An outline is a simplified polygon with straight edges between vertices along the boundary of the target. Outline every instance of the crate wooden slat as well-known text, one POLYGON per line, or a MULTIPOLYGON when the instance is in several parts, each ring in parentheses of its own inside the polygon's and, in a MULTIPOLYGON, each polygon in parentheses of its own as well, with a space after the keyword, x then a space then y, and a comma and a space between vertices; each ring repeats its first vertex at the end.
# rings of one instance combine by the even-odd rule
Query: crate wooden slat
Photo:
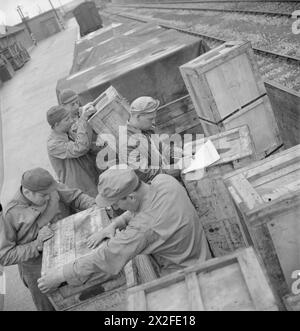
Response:
POLYGON ((224 181, 239 211, 244 229, 249 235, 254 246, 259 252, 266 266, 269 276, 274 288, 281 297, 291 292, 293 280, 292 275, 294 271, 299 269, 300 261, 300 225, 299 225, 300 213, 300 145, 291 148, 266 159, 252 164, 248 166, 224 176, 224 181))
POLYGON ((239 248, 246 247, 250 239, 246 237, 240 223, 239 216, 233 201, 223 181, 222 176, 227 173, 239 168, 254 161, 256 156, 249 130, 247 126, 243 126, 206 138, 212 141, 217 150, 219 150, 220 158, 214 165, 206 169, 205 177, 199 180, 188 181, 183 175, 183 182, 202 222, 206 236, 213 254, 216 257, 225 255, 239 248))
MULTIPOLYGON (((148 256, 144 255, 138 255, 132 260, 127 263, 124 268, 124 272, 126 280, 126 284, 115 288, 109 291, 106 291, 97 295, 90 291, 91 297, 84 302, 80 304, 73 306, 67 310, 74 311, 121 311, 128 310, 127 295, 127 289, 136 286, 146 283, 153 280, 157 279, 157 275, 150 260, 148 256)), ((99 285, 97 288, 99 289, 99 285)))
MULTIPOLYGON (((116 276, 100 276, 96 274, 88 281, 84 285, 78 286, 72 286, 64 284, 55 291, 49 294, 49 299, 57 310, 126 310, 126 289, 130 287, 135 286, 157 278, 154 268, 148 256, 140 255, 127 263, 123 270, 116 276)), ((91 208, 87 210, 68 217, 56 223, 53 227, 55 233, 54 237, 44 243, 42 272, 46 272, 51 269, 59 267, 92 253, 91 249, 87 248, 85 240, 92 234, 99 231, 110 223, 110 221, 104 209, 91 208)))
POLYGON ((145 284, 131 288, 127 291, 128 299, 128 309, 133 311, 137 310, 158 311, 177 311, 181 310, 190 311, 207 311, 216 310, 220 311, 241 310, 278 310, 276 299, 271 289, 263 267, 260 263, 252 247, 240 250, 232 254, 223 257, 212 259, 202 264, 198 264, 145 284))
POLYGON ((260 158, 264 157, 276 149, 282 144, 276 120, 274 115, 262 81, 257 68, 250 42, 238 41, 227 42, 220 46, 181 66, 180 70, 201 122, 204 131, 207 136, 245 124, 248 125, 254 142, 255 148, 260 158))
MULTIPOLYGON (((53 238, 44 243, 42 272, 46 272, 51 269, 59 267, 72 262, 79 258, 89 254, 93 251, 86 247, 86 239, 92 234, 100 230, 109 224, 109 220, 104 209, 92 208, 87 210, 70 216, 60 221, 54 225, 53 229, 55 233, 53 238)), ((112 277, 100 277, 96 275, 90 280, 82 286, 74 286, 64 285, 48 295, 56 310, 66 310, 81 303, 102 292, 106 292, 126 284, 126 279, 123 271, 119 275, 112 277)))
POLYGON ((101 134, 105 133, 108 134, 112 134, 115 138, 118 145, 119 129, 120 124, 126 126, 126 123, 129 118, 129 109, 130 105, 116 90, 112 85, 93 102, 93 103, 97 111, 89 120, 89 122, 93 128, 96 133, 101 134))

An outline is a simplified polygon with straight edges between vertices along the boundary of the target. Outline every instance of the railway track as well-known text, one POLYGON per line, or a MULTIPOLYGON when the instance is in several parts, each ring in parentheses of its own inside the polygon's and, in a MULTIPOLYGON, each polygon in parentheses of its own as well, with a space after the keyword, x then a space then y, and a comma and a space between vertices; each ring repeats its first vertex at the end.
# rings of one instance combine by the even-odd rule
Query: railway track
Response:
MULTIPOLYGON (((286 55, 256 47, 252 47, 254 52, 262 75, 265 79, 274 80, 284 85, 289 88, 295 89, 296 91, 300 91, 300 58, 286 55)), ((147 22, 155 22, 162 27, 168 29, 173 29, 181 32, 199 37, 206 41, 210 48, 216 47, 229 40, 227 40, 214 36, 198 32, 191 28, 184 28, 169 24, 162 20, 126 14, 122 12, 117 12, 109 10, 105 11, 108 15, 112 15, 126 19, 138 21, 146 23, 147 22)))
MULTIPOLYGON (((162 27, 168 29, 173 29, 178 31, 184 33, 200 37, 205 40, 209 42, 213 42, 217 44, 221 44, 227 41, 227 40, 205 34, 190 30, 191 29, 185 29, 159 22, 159 20, 154 20, 162 27)), ((269 51, 259 48, 253 47, 254 52, 258 54, 266 56, 272 58, 277 58, 283 60, 287 62, 293 63, 300 66, 300 58, 289 56, 274 52, 269 51)), ((122 17, 142 22, 146 23, 150 21, 151 20, 143 18, 135 15, 131 15, 119 13, 108 12, 108 13, 122 17)))
MULTIPOLYGON (((135 8, 138 9, 160 9, 171 10, 194 11, 211 11, 218 12, 237 13, 244 14, 259 15, 263 15, 273 17, 285 17, 292 18, 292 13, 285 13, 273 11, 248 10, 242 9, 236 9, 214 8, 210 7, 206 8, 202 8, 194 6, 182 7, 182 5, 188 4, 192 2, 181 1, 182 2, 170 2, 167 4, 162 5, 158 5, 154 4, 150 5, 142 4, 144 5, 138 5, 132 4, 111 6, 114 7, 135 8), (175 7, 174 4, 179 4, 175 7)), ((203 3, 202 1, 198 3, 203 3)), ((195 2, 191 3, 195 4, 195 2)))

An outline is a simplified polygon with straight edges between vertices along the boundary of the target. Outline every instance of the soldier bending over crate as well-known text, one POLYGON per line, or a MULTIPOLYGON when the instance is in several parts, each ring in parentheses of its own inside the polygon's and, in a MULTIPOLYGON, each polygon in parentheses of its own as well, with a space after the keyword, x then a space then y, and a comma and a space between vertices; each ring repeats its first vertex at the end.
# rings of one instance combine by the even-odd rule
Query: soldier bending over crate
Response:
POLYGON ((121 165, 116 169, 109 169, 100 175, 98 188, 99 193, 96 199, 98 207, 106 207, 111 206, 127 211, 114 220, 112 224, 89 238, 86 244, 91 248, 95 248, 94 253, 78 259, 73 263, 52 271, 37 281, 42 292, 52 291, 65 281, 70 285, 81 285, 90 279, 93 274, 100 273, 114 275, 118 274, 128 261, 140 254, 149 254, 156 261, 160 271, 160 276, 204 261, 210 256, 205 235, 195 209, 190 200, 185 190, 176 179, 168 175, 162 174, 156 176, 150 184, 143 183, 132 169, 126 168, 126 165, 121 165), (102 246, 97 247, 105 238, 110 238, 102 246))

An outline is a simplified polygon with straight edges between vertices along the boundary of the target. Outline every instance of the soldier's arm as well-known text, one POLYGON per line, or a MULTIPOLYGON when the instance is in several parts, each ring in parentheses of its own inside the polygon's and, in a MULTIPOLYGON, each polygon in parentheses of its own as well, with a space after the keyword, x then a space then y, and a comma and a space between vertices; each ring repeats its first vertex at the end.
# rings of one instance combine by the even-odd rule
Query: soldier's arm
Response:
POLYGON ((86 194, 84 194, 81 190, 77 189, 72 189, 67 186, 64 184, 60 183, 57 190, 62 200, 66 205, 70 205, 73 209, 80 210, 85 210, 95 205, 95 199, 86 194))
POLYGON ((85 119, 80 118, 78 122, 78 127, 75 141, 61 139, 48 142, 48 151, 51 156, 62 159, 77 158, 86 154, 89 150, 91 146, 91 141, 89 138, 89 132, 88 125, 85 119))
POLYGON ((26 244, 18 245, 17 240, 17 230, 14 224, 16 220, 14 218, 14 214, 11 212, 7 212, 0 222, 0 264, 6 266, 15 264, 26 261, 32 258, 38 257, 40 253, 38 249, 39 245, 39 241, 35 240, 26 244))
POLYGON ((113 238, 99 246, 93 253, 80 258, 74 262, 64 266, 63 268, 55 269, 42 277, 37 281, 42 292, 47 292, 56 288, 64 281, 73 286, 85 284, 94 274, 105 279, 119 273, 129 260, 141 253, 156 240, 156 235, 150 230, 144 232, 134 228, 127 227, 125 231, 120 232, 113 238))

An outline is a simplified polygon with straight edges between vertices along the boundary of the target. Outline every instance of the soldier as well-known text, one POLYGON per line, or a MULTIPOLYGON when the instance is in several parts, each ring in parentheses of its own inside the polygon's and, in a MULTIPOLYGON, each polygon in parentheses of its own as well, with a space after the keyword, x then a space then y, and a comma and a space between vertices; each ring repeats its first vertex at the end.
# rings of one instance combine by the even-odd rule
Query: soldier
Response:
POLYGON ((118 169, 109 169, 99 176, 99 193, 96 199, 98 207, 105 207, 112 206, 127 211, 117 218, 105 229, 91 236, 87 241, 88 247, 95 248, 106 238, 110 238, 107 242, 95 249, 93 253, 61 268, 52 271, 41 278, 38 282, 42 292, 46 292, 56 288, 64 281, 73 286, 85 283, 92 275, 101 273, 105 276, 118 274, 128 261, 140 254, 149 254, 158 265, 160 275, 164 275, 199 262, 204 262, 210 255, 205 235, 196 211, 183 187, 173 177, 163 174, 157 175, 150 184, 142 182, 131 168, 122 169, 121 164, 118 169), (124 231, 115 231, 120 228, 124 231))
POLYGON ((88 153, 90 149, 92 141, 89 132, 87 120, 90 114, 94 112, 94 108, 87 107, 82 113, 78 120, 78 126, 74 136, 70 135, 69 133, 74 120, 69 112, 62 106, 54 106, 48 110, 47 115, 48 122, 52 129, 51 133, 48 139, 47 148, 50 161, 60 181, 71 188, 78 188, 88 195, 95 197, 97 194, 97 182, 99 174, 93 157, 88 153))
POLYGON ((180 172, 178 169, 167 168, 170 164, 172 156, 171 147, 160 141, 158 135, 155 135, 154 128, 156 114, 160 103, 159 101, 148 96, 144 96, 138 98, 131 103, 130 110, 130 118, 127 124, 127 146, 125 141, 121 141, 119 158, 121 163, 125 163, 134 169, 141 180, 145 182, 149 182, 157 175, 161 173, 165 173, 179 178, 180 172), (127 151, 126 155, 121 154, 127 151))
POLYGON ((48 171, 41 168, 35 168, 24 173, 21 181, 21 185, 15 196, 8 204, 3 213, 3 218, 0 224, 0 263, 5 266, 18 264, 20 275, 25 285, 30 291, 37 310, 54 310, 54 309, 47 297, 41 293, 37 285, 37 280, 41 275, 41 266, 42 260, 43 242, 48 239, 53 235, 51 230, 48 225, 70 215, 71 209, 76 210, 84 210, 96 204, 95 200, 78 189, 70 189, 63 184, 57 183, 48 171))

